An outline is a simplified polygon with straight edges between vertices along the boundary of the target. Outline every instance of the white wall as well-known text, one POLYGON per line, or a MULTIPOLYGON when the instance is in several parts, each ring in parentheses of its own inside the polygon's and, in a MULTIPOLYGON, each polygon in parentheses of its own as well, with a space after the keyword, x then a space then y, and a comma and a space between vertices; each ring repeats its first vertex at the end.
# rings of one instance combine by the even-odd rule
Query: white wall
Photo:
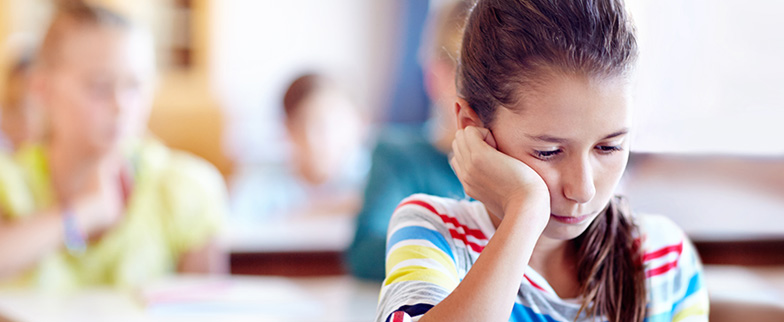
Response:
POLYGON ((633 150, 650 152, 717 153, 763 155, 784 155, 784 28, 781 24, 781 15, 784 10, 784 2, 768 0, 733 1, 729 0, 627 0, 637 24, 641 54, 638 69, 638 80, 636 95, 638 134, 633 144, 633 150))
POLYGON ((391 1, 345 0, 263 0, 222 0, 212 2, 213 80, 221 104, 226 108, 229 119, 228 143, 231 154, 243 162, 279 160, 286 149, 282 135, 281 112, 281 98, 288 83, 301 72, 310 70, 323 71, 345 79, 363 106, 370 110, 375 109, 387 85, 383 83, 389 67, 383 64, 388 60, 393 30, 391 24, 395 15, 395 4, 391 1))

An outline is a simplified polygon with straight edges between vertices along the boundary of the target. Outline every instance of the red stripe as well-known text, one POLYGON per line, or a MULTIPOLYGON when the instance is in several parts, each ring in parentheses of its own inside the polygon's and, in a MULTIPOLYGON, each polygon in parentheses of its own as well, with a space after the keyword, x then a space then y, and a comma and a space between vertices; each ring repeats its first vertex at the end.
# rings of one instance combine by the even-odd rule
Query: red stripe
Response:
POLYGON ((404 312, 400 311, 398 311, 393 314, 392 322, 403 322, 405 317, 404 312))
POLYGON ((435 208, 431 205, 423 201, 419 200, 408 200, 398 205, 397 209, 396 210, 406 205, 412 204, 417 205, 418 205, 427 209, 436 214, 438 214, 438 213, 435 208))
POLYGON ((475 243, 468 241, 465 234, 460 233, 457 231, 453 229, 449 229, 451 237, 454 239, 460 240, 466 245, 476 252, 482 252, 484 248, 484 246, 479 245, 475 243))
MULTIPOLYGON (((447 216, 438 212, 435 207, 421 200, 409 200, 397 206, 398 210, 401 207, 408 205, 416 205, 424 208, 439 216, 444 223, 448 224, 450 223, 456 227, 454 228, 463 228, 463 231, 465 231, 465 235, 471 236, 477 239, 487 240, 487 238, 481 230, 477 229, 471 229, 465 226, 458 221, 457 222, 457 218, 447 216)), ((471 246, 472 249, 477 250, 477 248, 484 249, 484 247, 476 244, 470 243, 477 247, 471 246)), ((470 244, 465 238, 460 238, 468 244, 470 244)))
POLYGON ((451 223, 457 227, 462 227, 466 234, 474 237, 478 239, 486 239, 485 235, 479 230, 477 229, 470 229, 458 222, 456 218, 447 216, 442 214, 437 213, 444 223, 451 223))
POLYGON ((536 288, 541 290, 547 292, 546 290, 537 284, 532 281, 527 275, 524 275, 524 276, 528 281, 530 284, 536 288))
POLYGON ((643 261, 649 261, 658 258, 662 257, 672 252, 676 252, 680 258, 683 247, 683 240, 679 244, 667 246, 652 252, 646 252, 643 257, 643 261))
POLYGON ((663 274, 676 267, 677 267, 677 260, 670 262, 656 268, 647 271, 646 274, 647 277, 651 277, 663 274))
POLYGON ((441 218, 444 223, 451 223, 457 227, 461 227, 469 235, 474 237, 478 239, 488 239, 480 230, 476 229, 470 229, 460 223, 456 218, 445 215, 440 213, 431 205, 423 201, 419 200, 409 200, 399 205, 398 208, 403 206, 412 204, 420 206, 425 208, 437 215, 441 218))

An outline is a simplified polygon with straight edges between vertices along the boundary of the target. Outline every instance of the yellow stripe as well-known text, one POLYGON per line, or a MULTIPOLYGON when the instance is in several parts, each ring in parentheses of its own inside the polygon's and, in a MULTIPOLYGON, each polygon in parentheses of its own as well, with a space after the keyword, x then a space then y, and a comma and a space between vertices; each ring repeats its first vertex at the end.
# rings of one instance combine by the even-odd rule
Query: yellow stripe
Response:
POLYGON ((672 321, 677 322, 691 316, 707 315, 708 313, 706 305, 702 302, 698 302, 691 306, 680 311, 673 317, 672 321))
POLYGON ((395 271, 387 276, 384 285, 386 286, 395 283, 409 281, 417 281, 433 283, 451 292, 458 284, 457 280, 438 270, 428 268, 421 266, 406 266, 395 271))
POLYGON ((454 263, 449 256, 439 249, 425 246, 415 245, 406 245, 393 250, 388 256, 386 264, 386 272, 388 276, 391 269, 401 262, 406 260, 415 259, 430 259, 437 262, 457 278, 457 271, 454 263))

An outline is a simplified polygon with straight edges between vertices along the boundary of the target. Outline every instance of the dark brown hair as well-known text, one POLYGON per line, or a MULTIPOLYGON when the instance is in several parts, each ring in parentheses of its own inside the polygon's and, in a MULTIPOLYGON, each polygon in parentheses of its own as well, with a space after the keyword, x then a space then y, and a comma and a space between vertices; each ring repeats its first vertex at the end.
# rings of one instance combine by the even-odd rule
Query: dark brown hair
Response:
MULTIPOLYGON (((466 24, 457 74, 458 95, 467 101, 486 127, 490 126, 499 107, 509 108, 517 103, 526 90, 532 89, 555 73, 584 76, 596 79, 624 78, 632 68, 638 55, 634 27, 621 0, 478 0, 474 6, 466 24)), ((632 221, 628 209, 620 199, 612 199, 604 212, 575 241, 578 259, 578 278, 584 302, 580 310, 588 315, 604 316, 613 322, 643 321, 645 317, 646 296, 644 271, 639 263, 639 249, 635 246, 636 226, 632 221)))
POLYGON ((284 112, 287 118, 293 118, 298 110, 300 103, 314 93, 325 88, 330 86, 331 82, 327 77, 316 73, 306 73, 299 76, 290 84, 285 93, 282 101, 284 112))
POLYGON ((58 1, 57 8, 39 50, 39 62, 46 66, 51 66, 56 64, 56 59, 60 56, 62 44, 67 36, 76 28, 91 27, 113 27, 122 30, 130 30, 133 26, 130 20, 119 14, 105 8, 76 0, 58 1))

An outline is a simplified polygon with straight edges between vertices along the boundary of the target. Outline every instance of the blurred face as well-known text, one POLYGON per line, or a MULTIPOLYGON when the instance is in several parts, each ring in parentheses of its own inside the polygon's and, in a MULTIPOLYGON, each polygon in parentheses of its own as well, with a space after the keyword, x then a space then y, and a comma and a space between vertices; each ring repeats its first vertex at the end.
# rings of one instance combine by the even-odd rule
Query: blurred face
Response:
POLYGON ((447 146, 451 145, 457 127, 452 114, 453 103, 457 96, 455 82, 456 73, 455 66, 449 62, 439 59, 433 59, 428 64, 426 68, 425 75, 426 89, 429 97, 434 104, 432 112, 439 128, 443 131, 445 137, 443 139, 447 146))
POLYGON ((11 78, 7 85, 6 100, 5 104, 0 109, 0 130, 8 137, 15 148, 20 146, 25 142, 32 141, 36 139, 39 134, 41 122, 38 111, 28 98, 28 87, 26 74, 18 74, 11 78))
POLYGON ((599 80, 576 76, 562 76, 551 79, 537 87, 527 90, 516 106, 510 109, 498 108, 491 129, 500 151, 526 163, 543 178, 549 190, 551 201, 551 217, 542 235, 551 239, 568 240, 580 235, 607 205, 626 166, 629 154, 629 137, 630 119, 626 83, 617 79, 599 80))
POLYGON ((312 94, 302 100, 296 114, 288 120, 287 127, 294 146, 294 154, 299 174, 306 180, 312 184, 320 184, 329 180, 341 171, 347 159, 361 145, 363 128, 361 119, 356 112, 356 108, 350 100, 339 92, 330 90, 324 90, 312 94))
POLYGON ((52 134, 56 139, 78 144, 87 151, 101 154, 116 150, 120 142, 140 135, 146 126, 151 100, 150 80, 153 72, 152 49, 142 36, 134 32, 107 27, 84 27, 76 28, 67 34, 60 48, 62 52, 54 65, 45 70, 44 103, 52 118, 52 134))

